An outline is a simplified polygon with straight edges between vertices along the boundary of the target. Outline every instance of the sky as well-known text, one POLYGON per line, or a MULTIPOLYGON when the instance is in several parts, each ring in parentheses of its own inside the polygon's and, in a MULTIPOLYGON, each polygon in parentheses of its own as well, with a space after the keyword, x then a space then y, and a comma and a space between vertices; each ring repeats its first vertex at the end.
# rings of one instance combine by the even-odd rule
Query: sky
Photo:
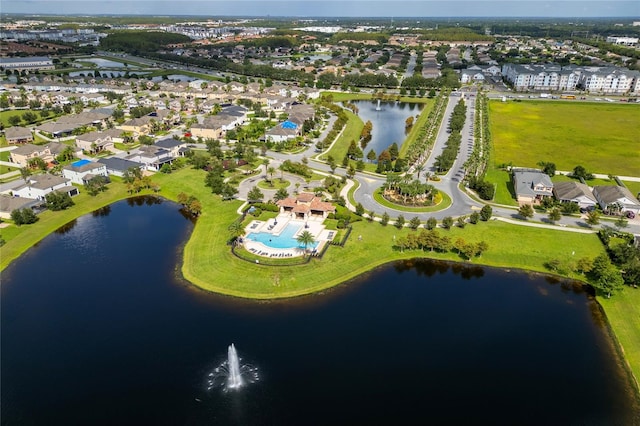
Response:
POLYGON ((248 0, 175 0, 171 1, 157 0, 70 0, 63 1, 52 0, 0 0, 0 12, 5 13, 50 14, 63 15, 79 14, 84 15, 106 14, 113 15, 162 15, 242 16, 331 17, 569 17, 616 17, 631 18, 640 16, 640 1, 614 0, 563 0, 559 1, 539 0, 451 0, 447 1, 437 0, 292 0, 266 1, 248 0))

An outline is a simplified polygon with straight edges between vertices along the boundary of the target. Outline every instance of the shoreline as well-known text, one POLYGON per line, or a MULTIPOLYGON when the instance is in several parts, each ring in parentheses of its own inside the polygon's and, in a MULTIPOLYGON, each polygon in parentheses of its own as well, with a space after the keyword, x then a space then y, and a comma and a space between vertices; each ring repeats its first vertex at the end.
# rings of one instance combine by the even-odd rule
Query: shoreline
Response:
MULTIPOLYGON (((492 261, 490 254, 492 248, 482 257, 471 262, 458 260, 453 253, 443 254, 434 252, 431 257, 422 255, 415 251, 397 252, 391 248, 391 237, 387 241, 387 248, 378 245, 376 253, 369 253, 356 241, 349 241, 346 248, 331 247, 323 259, 314 259, 307 265, 286 267, 257 265, 235 258, 226 244, 226 218, 237 219, 236 202, 224 202, 209 198, 202 213, 181 247, 177 249, 178 262, 175 267, 176 275, 198 290, 223 296, 255 301, 269 301, 293 299, 320 293, 336 288, 389 263, 414 259, 425 259, 470 267, 497 268, 507 271, 516 271, 530 274, 550 276, 562 280, 572 280, 588 285, 578 277, 564 276, 550 273, 541 269, 542 265, 534 263, 527 265, 510 264, 508 260, 492 261), (258 278, 248 285, 254 290, 249 292, 229 284, 238 284, 237 276, 247 276, 247 271, 258 278), (216 210, 225 213, 213 220, 208 213, 216 210), (300 285, 302 280, 317 277, 312 285, 300 285), (319 278, 318 270, 326 270, 328 276, 319 278), (202 239, 206 240, 205 245, 214 250, 199 250, 203 245, 202 239), (336 271, 327 269, 328 266, 343 266, 336 271), (215 258, 204 261, 203 252, 215 258), (256 291, 255 283, 263 289, 256 291), (217 264, 211 269, 211 263, 217 264), (274 281, 278 284, 268 284, 274 281)), ((57 217, 43 228, 51 230, 43 235, 32 235, 17 249, 10 253, 10 259, 5 254, 7 244, 2 249, 2 262, 0 270, 3 270, 30 248, 60 227, 84 215, 110 204, 141 196, 153 196, 176 202, 178 190, 164 189, 157 194, 147 189, 137 194, 128 194, 124 190, 102 193, 103 197, 95 197, 94 202, 76 210, 66 211, 67 215, 57 217)), ((607 301, 603 304, 599 298, 594 299, 605 314, 606 322, 613 334, 615 343, 634 382, 636 393, 640 395, 640 383, 617 331, 620 325, 607 314, 607 301)), ((511 232, 515 225, 495 222, 481 222, 453 232, 477 231, 480 227, 483 234, 495 227, 508 227, 511 232)), ((393 235, 403 232, 408 233, 409 229, 399 230, 392 227, 364 221, 355 225, 367 228, 375 225, 377 233, 393 235)), ((366 240, 372 237, 363 230, 366 240)), ((491 245, 493 241, 490 234, 487 241, 491 245)), ((550 230, 546 232, 563 232, 559 230, 550 230)), ((563 233, 581 236, 585 234, 563 233)), ((530 245, 535 248, 535 241, 530 245)))

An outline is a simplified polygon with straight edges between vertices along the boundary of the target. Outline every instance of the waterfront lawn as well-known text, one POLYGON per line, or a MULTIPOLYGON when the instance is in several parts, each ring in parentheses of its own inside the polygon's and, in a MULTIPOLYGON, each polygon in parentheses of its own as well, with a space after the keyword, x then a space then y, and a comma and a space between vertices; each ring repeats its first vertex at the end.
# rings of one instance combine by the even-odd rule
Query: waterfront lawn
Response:
POLYGON ((342 133, 337 139, 329 151, 320 155, 319 159, 326 161, 329 155, 333 157, 337 165, 341 165, 344 157, 347 153, 350 144, 352 140, 359 144, 360 136, 365 123, 355 114, 348 110, 345 110, 348 120, 342 133))
POLYGON ((490 115, 490 127, 495 155, 492 159, 493 163, 498 165, 511 163, 516 166, 533 167, 540 161, 554 162, 559 170, 571 170, 577 165, 581 165, 593 173, 614 174, 633 176, 638 174, 637 164, 640 164, 640 152, 637 148, 637 136, 640 132, 640 108, 636 105, 535 101, 517 102, 490 101, 489 105, 490 115))
MULTIPOLYGON (((203 185, 204 173, 187 168, 169 175, 155 174, 154 179, 162 188, 161 194, 174 200, 180 191, 195 196, 203 203, 203 213, 198 219, 193 233, 184 250, 183 275, 187 280, 204 289, 234 296, 265 299, 291 297, 323 290, 364 273, 377 266, 394 260, 421 257, 460 261, 460 257, 454 253, 444 254, 400 251, 392 247, 394 235, 398 237, 414 231, 407 229, 399 230, 392 226, 383 226, 376 222, 362 221, 354 223, 352 236, 343 249, 332 245, 322 259, 313 259, 309 264, 295 267, 268 267, 247 262, 235 257, 227 244, 230 236, 228 226, 236 219, 240 201, 222 201, 203 185), (358 240, 354 235, 363 235, 363 240, 358 240)), ((454 238, 461 237, 470 242, 488 241, 489 250, 472 263, 545 272, 544 263, 555 258, 565 258, 575 251, 575 257, 594 257, 604 251, 595 234, 582 234, 506 224, 498 221, 491 221, 440 232, 454 238)))
POLYGON ((623 349, 625 358, 629 364, 637 384, 640 379, 640 327, 638 321, 640 317, 640 289, 625 287, 624 291, 613 296, 609 299, 598 297, 599 302, 603 308, 606 314, 610 324, 615 332, 615 336, 623 349))

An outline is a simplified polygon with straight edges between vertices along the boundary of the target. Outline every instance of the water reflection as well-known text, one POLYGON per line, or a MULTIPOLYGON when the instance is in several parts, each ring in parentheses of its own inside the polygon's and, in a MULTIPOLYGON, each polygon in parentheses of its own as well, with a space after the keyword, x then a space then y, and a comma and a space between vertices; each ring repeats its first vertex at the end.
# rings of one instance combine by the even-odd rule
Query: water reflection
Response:
POLYGON ((77 224, 77 219, 75 219, 58 228, 54 231, 56 234, 60 234, 62 235, 66 234, 72 230, 77 224))
POLYGON ((152 195, 144 195, 126 199, 127 204, 130 206, 141 206, 145 205, 149 206, 154 205, 158 205, 163 203, 163 199, 160 197, 152 195))
POLYGON ((111 206, 109 205, 107 205, 92 212, 92 216, 97 217, 104 217, 108 216, 111 212, 111 206))

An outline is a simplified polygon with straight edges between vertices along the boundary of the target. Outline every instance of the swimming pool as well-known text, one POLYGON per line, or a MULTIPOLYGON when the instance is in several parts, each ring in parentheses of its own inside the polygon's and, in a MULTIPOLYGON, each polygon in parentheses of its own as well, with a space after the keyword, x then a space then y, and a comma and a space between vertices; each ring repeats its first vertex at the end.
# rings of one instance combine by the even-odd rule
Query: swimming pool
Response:
POLYGON ((87 164, 91 163, 91 161, 86 159, 82 159, 72 163, 72 166, 76 167, 80 167, 87 164))
MULTIPOLYGON (((270 248, 284 249, 301 247, 304 248, 304 246, 298 243, 294 236, 296 233, 303 225, 298 223, 288 223, 281 233, 278 236, 267 232, 249 233, 246 238, 249 240, 259 242, 270 248)), ((307 245, 307 249, 317 248, 318 242, 314 242, 307 245)))

